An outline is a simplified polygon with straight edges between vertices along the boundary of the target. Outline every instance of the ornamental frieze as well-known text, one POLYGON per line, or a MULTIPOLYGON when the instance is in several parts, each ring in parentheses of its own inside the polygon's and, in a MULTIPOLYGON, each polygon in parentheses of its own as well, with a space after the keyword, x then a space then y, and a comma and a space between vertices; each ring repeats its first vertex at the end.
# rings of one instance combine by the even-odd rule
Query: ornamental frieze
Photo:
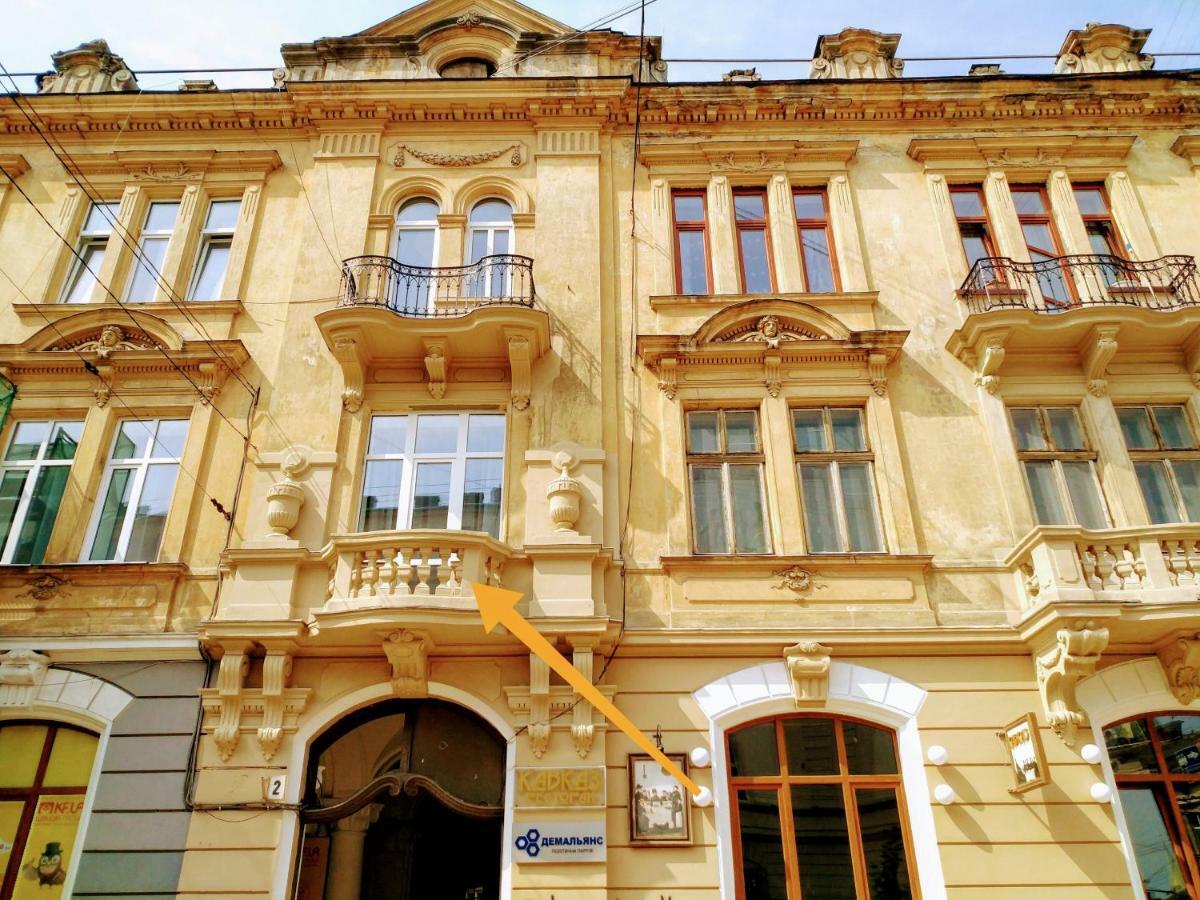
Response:
POLYGON ((473 153, 455 154, 438 153, 421 149, 405 144, 398 145, 393 160, 394 167, 405 168, 407 155, 430 166, 440 167, 461 168, 481 165, 494 161, 508 153, 507 164, 512 167, 519 167, 523 161, 523 146, 518 142, 497 149, 481 151, 473 153))

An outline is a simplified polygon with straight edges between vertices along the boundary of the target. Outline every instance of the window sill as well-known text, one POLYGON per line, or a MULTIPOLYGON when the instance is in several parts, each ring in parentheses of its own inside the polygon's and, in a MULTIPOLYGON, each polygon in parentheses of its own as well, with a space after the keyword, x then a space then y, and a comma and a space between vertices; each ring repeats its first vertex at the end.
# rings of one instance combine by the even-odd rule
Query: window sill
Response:
POLYGON ((684 294, 652 295, 649 299, 651 308, 658 311, 684 311, 725 307, 744 302, 767 299, 784 299, 820 305, 827 304, 842 311, 861 305, 869 309, 873 307, 878 297, 878 291, 862 292, 810 292, 740 293, 689 295, 684 294))

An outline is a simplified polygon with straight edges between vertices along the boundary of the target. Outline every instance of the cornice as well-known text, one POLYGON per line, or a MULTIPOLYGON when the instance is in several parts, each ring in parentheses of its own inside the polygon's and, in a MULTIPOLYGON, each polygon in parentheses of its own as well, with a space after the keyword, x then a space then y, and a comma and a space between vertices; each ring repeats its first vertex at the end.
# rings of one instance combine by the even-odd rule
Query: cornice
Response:
POLYGON ((273 150, 162 150, 141 149, 97 153, 73 152, 68 162, 74 173, 88 179, 155 182, 190 181, 259 181, 283 164, 279 154, 273 150))
POLYGON ((1194 169, 1200 168, 1200 134, 1183 134, 1178 137, 1171 146, 1171 151, 1188 161, 1194 169))
POLYGON ((808 164, 816 164, 843 170, 854 157, 859 144, 857 140, 799 141, 793 140, 760 140, 747 141, 731 140, 707 141, 665 141, 661 143, 646 143, 641 146, 640 161, 653 171, 684 168, 711 171, 778 171, 808 164))
POLYGON ((25 157, 20 154, 0 154, 0 168, 13 178, 17 178, 29 170, 29 165, 25 157))
POLYGON ((1122 166, 1136 139, 1136 135, 1052 135, 1021 133, 1009 135, 982 137, 942 137, 916 138, 909 143, 908 155, 925 167, 926 171, 952 175, 956 173, 980 174, 990 168, 1048 170, 1059 166, 1077 172, 1090 171, 1106 173, 1122 166))

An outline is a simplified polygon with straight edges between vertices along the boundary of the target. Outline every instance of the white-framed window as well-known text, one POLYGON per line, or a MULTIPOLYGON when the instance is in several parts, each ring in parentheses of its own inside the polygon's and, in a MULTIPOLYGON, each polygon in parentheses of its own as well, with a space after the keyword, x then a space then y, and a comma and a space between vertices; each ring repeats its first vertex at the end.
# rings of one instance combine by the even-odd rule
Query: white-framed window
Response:
MULTIPOLYGON (((421 270, 433 268, 436 264, 438 248, 438 218, 441 209, 436 201, 426 197, 414 197, 404 202, 397 212, 394 257, 403 267, 421 270)), ((433 284, 432 273, 405 272, 394 286, 393 308, 406 312, 425 312, 429 309, 431 298, 436 299, 431 292, 433 284)))
POLYGON ((85 561, 148 562, 157 558, 183 451, 188 425, 187 419, 142 420, 128 419, 120 423, 105 470, 97 507, 87 536, 85 561))
POLYGON ((372 417, 359 510, 358 530, 365 531, 400 529, 440 529, 484 531, 498 538, 503 482, 506 420, 503 413, 462 412, 377 415, 372 417))
POLYGON ((1056 407, 1014 407, 1009 410, 1018 453, 1039 525, 1077 525, 1092 530, 1109 528, 1109 521, 1096 472, 1096 452, 1090 448, 1076 408, 1069 406, 1056 407))
POLYGON ((77 258, 74 258, 65 283, 61 299, 66 303, 85 303, 90 302, 104 258, 113 226, 118 214, 119 203, 93 203, 90 207, 76 246, 77 258))
POLYGON ((188 300, 211 301, 223 299, 225 277, 241 204, 240 199, 227 200, 214 200, 209 205, 201 237, 195 270, 188 296, 188 300))
POLYGON ((125 299, 132 302, 149 302, 155 299, 168 246, 177 221, 180 205, 179 201, 155 201, 150 203, 138 242, 139 253, 125 299))
MULTIPOLYGON (((513 251, 513 212, 511 204, 501 198, 489 198, 480 201, 473 206, 468 217, 468 263, 473 265, 486 257, 510 255, 513 251)), ((497 261, 492 265, 487 266, 471 284, 469 294, 474 297, 501 297, 510 294, 511 268, 507 263, 497 261)))
POLYGON ((0 475, 0 562, 7 564, 40 564, 53 528, 83 427, 83 421, 43 421, 17 421, 4 454, 0 475))
POLYGON ((763 477, 764 457, 757 409, 722 409, 718 410, 692 410, 687 413, 687 460, 692 507, 693 548, 699 554, 764 554, 772 552, 767 521, 767 505, 763 477))
POLYGON ((873 475, 873 454, 868 443, 863 408, 812 407, 792 409, 795 458, 803 505, 809 553, 882 552, 884 548, 879 522, 873 475))

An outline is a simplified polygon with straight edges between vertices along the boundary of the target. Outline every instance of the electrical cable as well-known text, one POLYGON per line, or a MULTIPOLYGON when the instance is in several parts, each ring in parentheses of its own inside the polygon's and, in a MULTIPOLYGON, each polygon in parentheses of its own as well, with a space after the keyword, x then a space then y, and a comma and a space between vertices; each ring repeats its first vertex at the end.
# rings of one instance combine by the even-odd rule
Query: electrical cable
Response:
POLYGON ((543 53, 574 39, 581 34, 585 34, 618 20, 643 6, 643 19, 642 38, 639 44, 644 44, 644 6, 658 1, 656 0, 636 0, 602 17, 557 39, 546 45, 527 52, 498 67, 493 74, 493 77, 543 53))

